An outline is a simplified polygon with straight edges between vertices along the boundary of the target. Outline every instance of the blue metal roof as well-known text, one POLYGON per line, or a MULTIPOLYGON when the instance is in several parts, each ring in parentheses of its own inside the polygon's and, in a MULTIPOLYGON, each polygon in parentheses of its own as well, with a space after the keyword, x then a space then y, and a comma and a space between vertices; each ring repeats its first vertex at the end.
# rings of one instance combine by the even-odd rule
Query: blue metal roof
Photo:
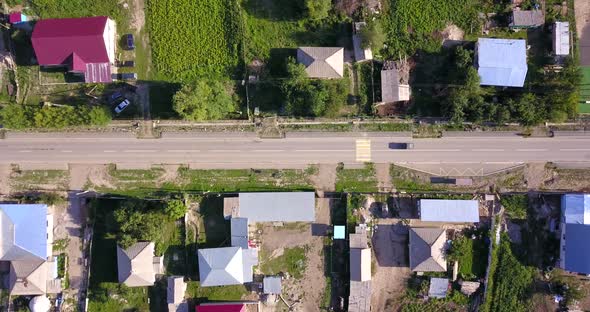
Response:
POLYGON ((526 57, 526 40, 505 39, 479 38, 477 45, 477 61, 478 71, 481 81, 481 85, 501 86, 512 87, 523 87, 528 69, 526 57))
POLYGON ((479 222, 479 205, 477 200, 448 200, 426 199, 421 199, 419 203, 420 209, 420 217, 421 221, 440 222, 453 222, 457 223, 470 222, 479 222))
POLYGON ((590 226, 582 224, 566 224, 565 231, 565 238, 566 240, 563 252, 565 259, 564 269, 568 271, 586 274, 590 274, 590 248, 588 248, 588 239, 590 236, 590 226))
POLYGON ((9 242, 19 248, 29 252, 38 257, 44 259, 48 258, 47 245, 47 206, 40 204, 0 204, 0 208, 6 215, 14 227, 14 242, 9 242))
POLYGON ((562 214, 564 217, 564 222, 568 224, 590 224, 590 194, 567 194, 562 196, 562 214))

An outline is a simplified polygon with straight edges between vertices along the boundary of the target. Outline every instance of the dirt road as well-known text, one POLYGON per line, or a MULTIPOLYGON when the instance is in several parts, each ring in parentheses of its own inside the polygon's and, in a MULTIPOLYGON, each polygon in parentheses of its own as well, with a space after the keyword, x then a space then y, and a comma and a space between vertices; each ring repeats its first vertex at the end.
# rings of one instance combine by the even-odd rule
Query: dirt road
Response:
POLYGON ((576 27, 579 40, 580 54, 580 64, 583 66, 590 66, 590 1, 586 0, 574 0, 574 6, 576 22, 576 27))

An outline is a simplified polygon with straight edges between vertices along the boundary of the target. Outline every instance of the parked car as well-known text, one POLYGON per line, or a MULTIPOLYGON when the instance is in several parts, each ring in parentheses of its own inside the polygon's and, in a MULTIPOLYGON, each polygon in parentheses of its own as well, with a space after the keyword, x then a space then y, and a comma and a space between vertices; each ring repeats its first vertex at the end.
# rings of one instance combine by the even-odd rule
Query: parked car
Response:
POLYGON ((124 61, 122 62, 118 62, 118 67, 134 67, 134 61, 124 61))
POLYGON ((115 102, 120 99, 123 95, 121 92, 117 91, 118 92, 114 92, 109 98, 109 103, 111 103, 111 104, 115 102))
POLYGON ((131 50, 135 49, 134 40, 133 34, 126 34, 125 37, 125 39, 128 51, 129 50, 131 50))
POLYGON ((119 103, 115 108, 114 110, 116 114, 119 114, 126 108, 130 105, 130 103, 129 99, 125 99, 119 103))
POLYGON ((402 149, 409 150, 414 148, 414 144, 412 143, 399 143, 391 142, 393 143, 389 143, 389 149, 394 149, 398 150, 402 149))
POLYGON ((135 73, 118 73, 116 74, 112 74, 112 79, 115 80, 137 80, 137 74, 135 73))

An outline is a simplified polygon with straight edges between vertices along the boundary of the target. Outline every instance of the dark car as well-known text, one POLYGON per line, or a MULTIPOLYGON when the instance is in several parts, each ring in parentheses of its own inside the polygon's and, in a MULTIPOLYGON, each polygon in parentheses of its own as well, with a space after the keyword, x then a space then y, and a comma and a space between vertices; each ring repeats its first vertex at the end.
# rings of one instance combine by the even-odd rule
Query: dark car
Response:
POLYGON ((123 95, 121 92, 118 91, 114 93, 109 97, 109 101, 111 104, 115 102, 120 99, 123 95))
POLYGON ((134 67, 134 61, 122 61, 124 62, 119 62, 118 66, 121 67, 134 67))
POLYGON ((402 149, 409 150, 414 148, 414 144, 412 143, 395 143, 391 142, 393 143, 389 143, 389 149, 394 149, 398 150, 402 149))
POLYGON ((134 39, 133 34, 126 34, 125 37, 126 45, 128 50, 132 50, 135 49, 134 39))
POLYGON ((135 73, 118 73, 116 74, 112 74, 112 79, 115 80, 137 80, 137 74, 135 73))

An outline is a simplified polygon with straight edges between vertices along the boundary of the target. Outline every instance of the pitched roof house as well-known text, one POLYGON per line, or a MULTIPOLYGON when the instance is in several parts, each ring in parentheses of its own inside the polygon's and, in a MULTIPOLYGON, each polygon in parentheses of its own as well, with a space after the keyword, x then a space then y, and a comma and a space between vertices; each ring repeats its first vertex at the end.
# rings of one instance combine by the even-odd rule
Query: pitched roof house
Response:
POLYGON ((560 250, 560 255, 559 266, 563 269, 567 271, 586 274, 590 274, 590 250, 587 246, 588 237, 590 237, 590 194, 567 194, 562 196, 561 205, 562 218, 561 223, 560 250))
POLYGON ((523 87, 528 69, 526 51, 526 40, 505 39, 479 38, 476 47, 476 66, 481 80, 480 84, 483 85, 509 87, 523 87))
POLYGON ((449 200, 427 199, 422 199, 419 201, 420 219, 421 221, 434 222, 465 223, 472 223, 479 222, 479 204, 477 200, 449 200))
POLYGON ((10 261, 9 283, 8 287, 11 295, 42 295, 46 293, 50 279, 47 260, 51 253, 52 235, 53 227, 52 216, 48 214, 47 205, 40 205, 0 204, 0 261, 10 261))
POLYGON ((443 272, 447 270, 447 264, 445 256, 446 233, 444 229, 438 228, 410 228, 409 234, 410 256, 410 268, 412 271, 423 272, 443 272))
POLYGON ((184 298, 185 293, 187 286, 182 276, 170 276, 167 280, 167 296, 168 312, 188 312, 188 302, 184 298))
POLYGON ((307 74, 311 78, 342 78, 344 73, 344 49, 340 47, 301 47, 297 49, 297 61, 305 66, 307 74))
POLYGON ((84 75, 85 82, 89 83, 112 82, 111 73, 111 65, 115 60, 115 41, 116 31, 114 21, 105 16, 95 17, 48 19, 39 20, 36 24, 31 38, 39 66, 66 66, 70 72, 84 75))
POLYGON ((199 249, 198 254, 199 273, 200 279, 200 285, 204 287, 210 286, 237 285, 252 282, 253 278, 253 266, 258 264, 257 253, 257 249, 245 249, 238 247, 222 247, 220 248, 199 249))
POLYGON ((367 26, 366 22, 354 22, 354 30, 352 38, 353 40, 353 45, 355 60, 358 62, 360 62, 374 59, 373 58, 372 51, 370 47, 364 48, 362 46, 363 44, 361 36, 359 34, 363 28, 367 26))
POLYGON ((154 257, 155 244, 152 242, 138 242, 126 249, 117 246, 118 281, 129 287, 135 287, 150 286, 154 285, 156 274, 161 274, 162 266, 162 257, 154 257))
POLYGON ((390 69, 385 69, 381 71, 381 86, 382 102, 386 103, 402 101, 410 101, 410 86, 407 84, 403 84, 400 82, 400 78, 397 67, 390 69))
POLYGON ((544 19, 544 15, 542 10, 524 10, 516 9, 512 11, 511 21, 509 27, 513 29, 532 28, 544 25, 545 20, 544 19))

